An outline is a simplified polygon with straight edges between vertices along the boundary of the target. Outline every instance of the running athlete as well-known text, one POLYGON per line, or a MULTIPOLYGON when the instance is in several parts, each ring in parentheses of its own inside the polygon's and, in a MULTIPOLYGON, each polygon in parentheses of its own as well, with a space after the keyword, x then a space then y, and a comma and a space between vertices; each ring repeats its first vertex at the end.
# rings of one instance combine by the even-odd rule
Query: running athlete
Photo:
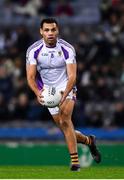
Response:
POLYGON ((95 140, 95 136, 91 135, 90 136, 86 136, 79 132, 80 131, 75 131, 72 122, 72 114, 76 98, 76 69, 77 71, 76 58, 75 49, 69 43, 62 39, 58 38, 59 31, 59 27, 57 21, 53 18, 42 19, 40 26, 40 32, 42 39, 36 42, 28 48, 27 52, 26 57, 27 80, 30 87, 37 97, 39 103, 43 103, 42 96, 43 87, 52 86, 58 88, 62 93, 63 91, 61 101, 59 107, 52 108, 48 108, 48 109, 52 116, 54 121, 64 134, 70 155, 71 163, 71 171, 80 171, 80 166, 78 158, 77 146, 77 142, 82 143, 88 145, 92 156, 94 160, 98 163, 101 161, 101 156, 96 146, 95 140))

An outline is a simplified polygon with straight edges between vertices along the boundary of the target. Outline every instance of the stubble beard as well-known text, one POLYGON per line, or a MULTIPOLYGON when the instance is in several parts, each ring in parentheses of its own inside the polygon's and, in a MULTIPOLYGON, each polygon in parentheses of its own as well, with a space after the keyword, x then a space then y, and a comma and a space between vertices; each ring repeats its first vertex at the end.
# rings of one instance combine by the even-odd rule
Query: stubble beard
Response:
POLYGON ((56 39, 53 40, 49 41, 51 40, 47 40, 46 44, 51 47, 55 46, 57 41, 56 39))

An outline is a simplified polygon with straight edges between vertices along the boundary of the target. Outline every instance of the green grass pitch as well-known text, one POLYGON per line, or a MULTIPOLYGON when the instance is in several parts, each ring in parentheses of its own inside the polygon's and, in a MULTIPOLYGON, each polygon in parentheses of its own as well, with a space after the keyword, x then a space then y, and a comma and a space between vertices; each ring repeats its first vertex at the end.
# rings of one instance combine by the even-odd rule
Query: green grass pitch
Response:
POLYGON ((62 166, 0 166, 0 179, 109 179, 116 179, 124 178, 124 167, 99 167, 101 166, 95 167, 81 168, 80 172, 71 172, 69 168, 70 167, 62 166))

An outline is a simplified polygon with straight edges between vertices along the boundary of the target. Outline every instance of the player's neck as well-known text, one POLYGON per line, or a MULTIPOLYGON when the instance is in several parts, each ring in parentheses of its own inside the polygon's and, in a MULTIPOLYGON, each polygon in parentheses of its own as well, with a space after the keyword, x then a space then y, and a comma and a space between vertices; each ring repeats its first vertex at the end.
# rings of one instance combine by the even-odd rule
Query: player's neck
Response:
POLYGON ((57 47, 56 46, 57 41, 56 41, 52 43, 49 43, 45 42, 46 47, 51 48, 57 47))
POLYGON ((56 47, 56 43, 54 44, 46 44, 46 47, 51 48, 52 48, 56 47))

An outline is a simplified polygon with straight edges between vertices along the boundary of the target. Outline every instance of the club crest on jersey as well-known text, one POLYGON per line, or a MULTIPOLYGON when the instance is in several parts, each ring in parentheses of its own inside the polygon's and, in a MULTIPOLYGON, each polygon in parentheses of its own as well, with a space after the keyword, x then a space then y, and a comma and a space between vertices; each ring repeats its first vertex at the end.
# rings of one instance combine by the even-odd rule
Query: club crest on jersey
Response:
POLYGON ((61 56, 62 54, 61 50, 60 52, 59 50, 58 55, 61 56))

